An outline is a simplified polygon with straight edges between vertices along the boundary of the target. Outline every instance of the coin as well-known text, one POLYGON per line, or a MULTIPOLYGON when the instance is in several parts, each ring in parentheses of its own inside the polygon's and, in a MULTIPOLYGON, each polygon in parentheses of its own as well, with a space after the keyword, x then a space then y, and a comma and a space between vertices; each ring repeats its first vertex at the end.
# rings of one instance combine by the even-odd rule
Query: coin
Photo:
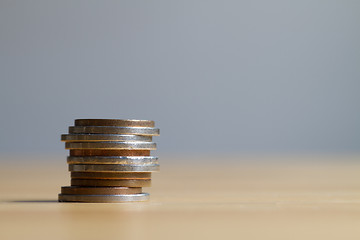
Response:
POLYGON ((150 156, 150 150, 111 150, 91 149, 74 149, 69 151, 71 157, 72 156, 150 156))
POLYGON ((133 188, 125 187, 84 187, 68 186, 64 187, 65 186, 61 187, 61 194, 82 195, 109 195, 130 194, 137 194, 142 192, 142 188, 138 187, 131 187, 133 188))
POLYGON ((93 164, 95 165, 89 164, 69 164, 69 171, 74 172, 152 172, 159 171, 159 164, 138 165, 122 164, 93 164))
POLYGON ((108 141, 117 141, 132 142, 136 141, 141 142, 151 142, 153 137, 149 136, 129 135, 109 134, 64 134, 62 135, 61 136, 61 141, 70 142, 93 142, 103 141, 101 142, 108 141))
POLYGON ((158 159, 157 157, 151 156, 84 156, 78 157, 72 156, 68 156, 67 161, 70 164, 120 164, 141 165, 148 165, 159 164, 158 159))
POLYGON ((150 187, 151 185, 151 179, 115 179, 117 180, 109 179, 71 179, 71 186, 78 186, 99 187, 150 187))
POLYGON ((129 127, 154 127, 155 125, 154 121, 148 120, 141 120, 121 119, 76 119, 75 122, 75 126, 108 126, 129 127))
POLYGON ((59 194, 59 202, 79 202, 98 203, 116 203, 134 201, 145 201, 149 200, 149 194, 147 193, 140 193, 138 194, 114 195, 73 195, 59 194))
POLYGON ((122 149, 133 150, 131 149, 138 150, 155 150, 156 148, 156 144, 152 142, 66 142, 65 145, 65 149, 122 149))
POLYGON ((159 129, 157 128, 141 127, 126 127, 104 126, 72 126, 70 127, 69 128, 69 133, 74 134, 74 133, 78 134, 82 134, 86 133, 91 134, 120 134, 133 135, 154 136, 158 136, 159 134, 159 129))
POLYGON ((71 178, 74 179, 151 179, 151 173, 147 172, 143 173, 144 172, 71 172, 71 178))

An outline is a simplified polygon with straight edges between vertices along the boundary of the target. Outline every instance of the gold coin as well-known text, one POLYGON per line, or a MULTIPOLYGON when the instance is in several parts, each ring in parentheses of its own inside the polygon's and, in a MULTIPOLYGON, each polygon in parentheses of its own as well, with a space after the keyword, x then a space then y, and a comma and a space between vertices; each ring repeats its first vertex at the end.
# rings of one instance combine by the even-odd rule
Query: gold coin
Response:
POLYGON ((76 119, 75 122, 75 126, 108 126, 129 127, 153 127, 155 126, 155 122, 150 120, 142 120, 122 119, 76 119))
POLYGON ((100 179, 71 179, 71 186, 77 186, 98 187, 150 187, 151 185, 151 180, 149 179, 130 179, 132 180, 125 179, 127 180, 121 179, 116 180, 100 179))
POLYGON ((130 194, 137 194, 142 192, 142 188, 138 187, 128 188, 130 187, 83 187, 69 186, 65 186, 61 188, 61 194, 82 195, 109 195, 130 194))

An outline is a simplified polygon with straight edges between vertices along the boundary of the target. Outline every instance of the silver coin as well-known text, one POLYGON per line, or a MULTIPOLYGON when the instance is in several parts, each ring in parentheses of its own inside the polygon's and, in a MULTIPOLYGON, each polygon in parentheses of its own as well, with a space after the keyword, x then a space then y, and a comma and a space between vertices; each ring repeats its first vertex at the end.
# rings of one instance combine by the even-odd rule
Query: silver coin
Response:
POLYGON ((129 135, 109 134, 64 134, 62 135, 61 136, 61 141, 70 142, 87 142, 108 141, 118 141, 131 142, 135 141, 142 142, 151 142, 153 137, 149 136, 129 135))
POLYGON ((157 165, 159 164, 158 159, 158 157, 150 156, 86 156, 82 157, 68 156, 66 161, 70 164, 112 164, 133 165, 157 165))
POLYGON ((133 135, 154 136, 158 136, 160 131, 158 128, 142 127, 127 127, 105 126, 72 126, 70 127, 69 128, 69 133, 74 134, 120 134, 133 135))
POLYGON ((58 197, 59 202, 78 202, 97 203, 117 203, 124 202, 141 201, 145 201, 149 200, 149 194, 147 193, 140 193, 138 194, 114 195, 73 195, 59 194, 58 197))
POLYGON ((120 149, 135 150, 155 150, 156 148, 156 143, 150 142, 66 142, 65 145, 65 149, 117 149, 122 150, 120 149))
POLYGON ((118 195, 133 194, 137 194, 142 193, 142 189, 141 187, 135 188, 137 187, 86 187, 68 186, 65 186, 61 187, 61 194, 70 195, 118 195))
POLYGON ((151 173, 149 172, 71 172, 71 179, 106 179, 111 180, 122 179, 151 179, 151 173))
POLYGON ((73 164, 69 164, 69 171, 74 172, 154 172, 159 171, 161 165, 157 164, 139 165, 123 164, 73 164))

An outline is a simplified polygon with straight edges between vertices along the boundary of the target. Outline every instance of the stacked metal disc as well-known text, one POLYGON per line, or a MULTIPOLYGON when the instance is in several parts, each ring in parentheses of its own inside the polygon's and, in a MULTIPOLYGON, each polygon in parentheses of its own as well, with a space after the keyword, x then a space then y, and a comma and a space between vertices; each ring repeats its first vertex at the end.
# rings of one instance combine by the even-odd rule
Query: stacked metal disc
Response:
POLYGON ((149 187, 151 184, 151 172, 159 171, 159 165, 157 157, 150 156, 150 151, 156 149, 156 145, 152 140, 152 136, 159 136, 159 129, 155 127, 154 121, 144 120, 97 119, 77 119, 74 126, 69 127, 69 134, 65 134, 61 136, 61 140, 65 142, 65 148, 71 150, 67 160, 71 174, 71 186, 62 187, 59 197, 59 202, 116 202, 145 201, 149 199, 149 194, 141 192, 143 187, 149 187))

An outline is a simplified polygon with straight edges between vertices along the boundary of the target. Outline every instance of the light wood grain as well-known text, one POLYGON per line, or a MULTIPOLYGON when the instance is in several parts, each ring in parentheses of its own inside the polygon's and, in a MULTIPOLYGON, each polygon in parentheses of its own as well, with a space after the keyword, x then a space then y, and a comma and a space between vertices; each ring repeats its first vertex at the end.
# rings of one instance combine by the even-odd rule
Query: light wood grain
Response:
POLYGON ((242 156, 194 157, 190 158, 176 157, 160 157, 161 172, 153 174, 153 186, 144 190, 151 193, 151 201, 143 203, 107 204, 77 204, 56 202, 60 187, 69 185, 70 179, 66 163, 65 156, 42 156, 38 157, 24 156, 3 156, 1 160, 0 179, 0 239, 163 239, 351 239, 360 240, 360 156, 257 156, 242 156))

